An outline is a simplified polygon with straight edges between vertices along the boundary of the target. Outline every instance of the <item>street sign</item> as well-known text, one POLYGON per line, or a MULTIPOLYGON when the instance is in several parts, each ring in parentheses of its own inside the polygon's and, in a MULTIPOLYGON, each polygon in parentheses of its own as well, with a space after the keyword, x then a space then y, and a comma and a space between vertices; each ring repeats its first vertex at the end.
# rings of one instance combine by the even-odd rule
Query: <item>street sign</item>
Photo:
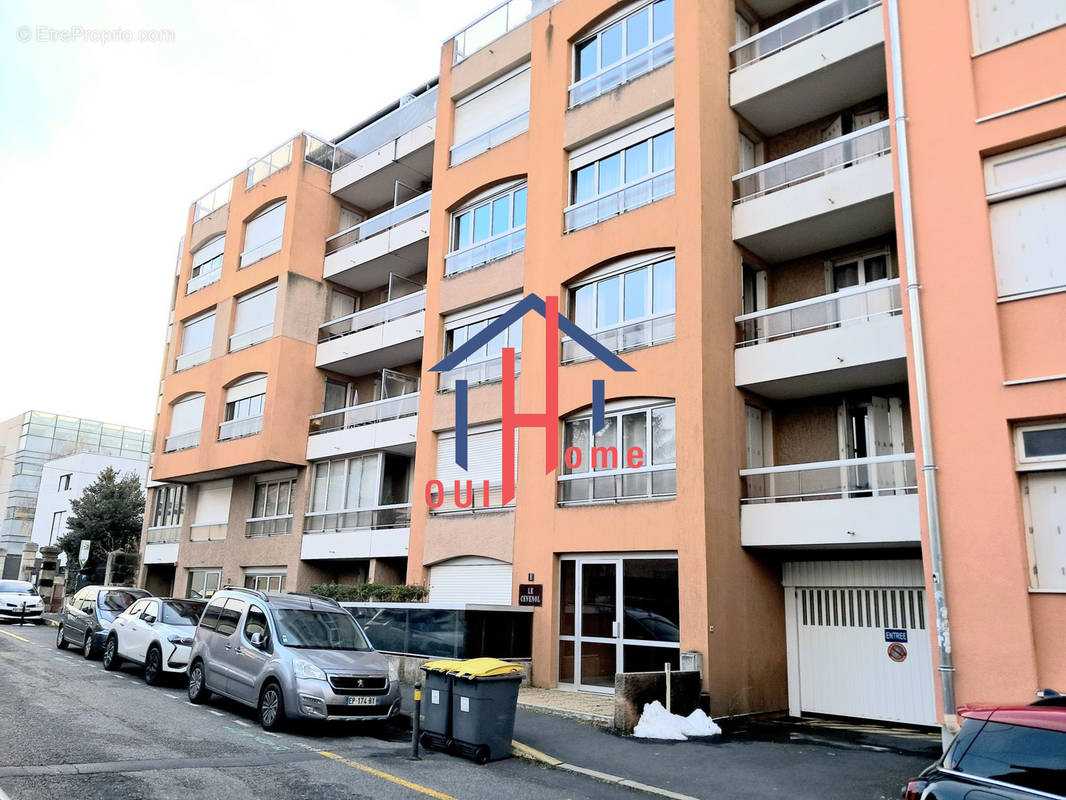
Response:
POLYGON ((895 662, 899 663, 905 661, 907 657, 907 648, 902 644, 898 643, 894 643, 889 645, 887 652, 890 659, 895 662))
POLYGON ((79 562, 83 565, 86 561, 90 552, 91 540, 87 539, 83 539, 80 543, 79 558, 79 562))
POLYGON ((543 594, 543 588, 542 584, 520 584, 519 589, 518 601, 520 606, 542 606, 543 594))
POLYGON ((907 643, 908 639, 908 635, 906 629, 884 629, 884 640, 889 643, 894 642, 907 643))

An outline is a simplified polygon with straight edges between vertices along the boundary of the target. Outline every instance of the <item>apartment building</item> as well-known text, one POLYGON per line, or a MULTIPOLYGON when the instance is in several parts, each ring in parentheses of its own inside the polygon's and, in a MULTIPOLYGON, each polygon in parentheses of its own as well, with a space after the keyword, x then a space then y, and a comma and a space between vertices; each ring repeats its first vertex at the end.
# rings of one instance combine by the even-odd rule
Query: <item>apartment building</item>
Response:
MULTIPOLYGON (((1054 534, 1022 534, 1023 517, 1046 527, 1060 510, 1032 511, 1030 497, 1055 495, 1063 466, 1055 380, 1065 372, 1050 336, 1059 300, 1015 273, 1042 323, 985 292, 1007 256, 951 225, 922 223, 960 205, 941 175, 943 88, 923 78, 950 60, 960 82, 962 61, 988 82, 947 105, 964 146, 950 161, 961 185, 984 193, 969 199, 967 232, 1013 217, 1031 165, 1055 175, 1054 101, 990 120, 1018 88, 1007 78, 1060 42, 1062 28, 971 59, 959 43, 987 22, 984 0, 933 11, 915 0, 629 0, 509 0, 443 43, 440 76, 331 142, 303 133, 207 195, 191 208, 175 284, 144 541, 146 586, 200 597, 225 584, 304 590, 317 581, 426 583, 431 603, 514 604, 533 596, 534 684, 610 694, 618 671, 700 668, 714 715, 783 710, 933 725, 943 720, 952 672, 937 631, 942 587, 969 650, 992 612, 968 543, 975 529, 1015 572, 995 596, 1056 632, 1057 597, 1028 581, 1028 557, 1056 568, 1054 534), (968 499, 976 455, 959 425, 995 428, 999 450, 984 509, 968 499), (527 415, 553 409, 557 438, 531 425, 515 433, 513 497, 505 483, 504 413, 507 405, 527 415), (529 295, 557 301, 565 337, 546 343, 542 316, 502 317, 529 295), (916 106, 910 168, 900 152, 897 75, 916 106), (950 246, 963 237, 985 284, 960 289, 950 246), (942 513, 919 445, 941 435, 942 513), (976 358, 982 358, 983 399, 956 399, 976 358), (1016 146, 1035 156, 1020 171, 995 170, 998 155, 1016 146), (975 349, 947 331, 963 323, 997 339, 975 349), (1016 463, 1013 435, 1033 438, 1035 463, 1016 463), (944 24, 959 32, 955 51, 928 44, 944 24), (928 292, 928 353, 915 299, 928 292), (1011 490, 1013 517, 990 504, 1011 490), (919 262, 924 288, 902 291, 919 262), (998 184, 978 184, 980 158, 998 184)), ((1023 699, 1042 680, 1060 680, 1061 663, 1022 625, 1018 668, 1007 683, 992 681, 986 662, 956 657, 958 700, 1023 699)), ((1056 198, 1053 176, 1031 191, 1039 210, 1056 198)), ((1017 107, 1054 95, 1051 75, 1033 99, 1011 98, 1017 107)))

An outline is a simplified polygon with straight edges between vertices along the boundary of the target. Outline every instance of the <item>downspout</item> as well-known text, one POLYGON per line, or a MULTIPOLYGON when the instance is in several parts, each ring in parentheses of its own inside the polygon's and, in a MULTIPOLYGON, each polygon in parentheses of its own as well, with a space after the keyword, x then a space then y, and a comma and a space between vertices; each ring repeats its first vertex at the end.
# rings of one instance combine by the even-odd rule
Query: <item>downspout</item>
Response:
POLYGON ((943 721, 942 725, 945 747, 949 738, 957 729, 956 707, 949 621, 944 578, 937 484, 937 473, 931 429, 928 388, 917 264, 907 142, 907 122, 903 89, 898 0, 887 0, 894 103, 894 123, 897 141, 902 233, 905 261, 908 278, 907 293, 909 304, 918 418, 923 462, 922 472, 925 486, 925 501, 929 540, 930 565, 936 619, 943 721))

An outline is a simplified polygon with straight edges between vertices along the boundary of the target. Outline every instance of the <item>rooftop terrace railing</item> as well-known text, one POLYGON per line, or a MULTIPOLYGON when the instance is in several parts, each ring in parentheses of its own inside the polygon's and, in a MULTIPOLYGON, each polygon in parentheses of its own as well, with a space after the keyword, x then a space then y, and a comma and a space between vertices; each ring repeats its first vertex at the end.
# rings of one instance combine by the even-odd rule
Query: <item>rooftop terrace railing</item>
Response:
POLYGON ((505 0, 470 23, 452 37, 453 45, 453 64, 457 64, 494 41, 551 6, 559 0, 505 0))

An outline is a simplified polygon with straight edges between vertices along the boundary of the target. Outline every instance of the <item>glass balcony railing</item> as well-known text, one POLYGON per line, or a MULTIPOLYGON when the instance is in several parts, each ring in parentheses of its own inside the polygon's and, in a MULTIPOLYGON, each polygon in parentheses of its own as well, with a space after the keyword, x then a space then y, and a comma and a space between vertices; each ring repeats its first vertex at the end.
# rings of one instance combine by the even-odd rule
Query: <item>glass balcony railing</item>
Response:
POLYGON ((453 64, 457 64, 471 55, 551 6, 559 0, 506 0, 466 26, 453 37, 453 64))
MULTIPOLYGON (((446 372, 442 372, 440 377, 439 392, 445 392, 454 391, 456 381, 465 379, 470 387, 481 384, 502 381, 502 356, 480 361, 466 362, 460 367, 446 372)), ((521 352, 516 352, 515 357, 515 370, 516 376, 520 372, 521 352)))
POLYGON ((229 203, 230 202, 232 187, 232 180, 231 178, 197 200, 194 207, 194 223, 229 203))
POLYGON ((411 504, 394 504, 374 507, 336 511, 312 512, 305 515, 304 534, 343 532, 346 531, 406 528, 410 526, 411 504))
POLYGON ((273 323, 265 325, 254 329, 233 334, 230 338, 230 343, 229 352, 234 352, 249 347, 273 337, 273 323))
POLYGON ((431 191, 425 193, 327 238, 325 251, 327 255, 386 231, 402 223, 429 212, 431 201, 431 191))
POLYGON ((917 489, 915 458, 913 452, 852 459, 746 469, 740 471, 743 488, 742 504, 802 501, 897 495, 914 493, 917 489))
POLYGON ((568 207, 564 212, 564 227, 567 234, 590 226, 672 195, 675 193, 675 169, 670 169, 596 198, 568 207))
POLYGON ((571 85, 569 92, 569 104, 571 108, 589 101, 674 60, 674 37, 670 37, 654 43, 630 56, 625 60, 571 85))
POLYGON ((526 229, 522 227, 513 231, 499 235, 466 248, 448 253, 445 258, 445 276, 454 275, 501 259, 524 250, 526 229))
POLYGON ((734 176, 734 202, 738 203, 754 199, 868 160, 888 154, 891 150, 890 124, 887 120, 759 166, 734 176))
POLYGON ((250 188, 276 172, 290 165, 292 160, 293 140, 290 140, 265 156, 252 163, 247 170, 246 190, 250 188))
POLYGON ((450 165, 455 166, 495 147, 527 131, 529 127, 529 111, 527 110, 472 138, 451 147, 450 152, 450 165))
MULTIPOLYGON (((674 340, 676 336, 676 315, 672 312, 658 317, 626 323, 616 327, 591 333, 593 338, 612 352, 620 353, 656 345, 674 340)), ((568 337, 563 339, 561 363, 565 365, 595 358, 586 351, 584 347, 574 340, 568 337)))
POLYGON ((333 166, 335 172, 350 163, 378 150, 392 141, 426 123, 436 119, 438 88, 433 86, 379 119, 361 128, 337 143, 333 166))
POLYGON ((289 514, 248 519, 246 523, 245 536, 249 538, 265 537, 290 534, 293 516, 289 514))
POLYGON ((845 289, 834 293, 735 317, 738 328, 738 348, 784 339, 865 322, 887 315, 897 315, 902 312, 900 279, 887 279, 845 289))
POLYGON ((200 350, 185 354, 179 355, 176 360, 176 367, 175 371, 182 371, 204 363, 210 359, 210 348, 205 348, 200 350))
POLYGON ((408 316, 424 312, 426 295, 424 289, 417 292, 380 304, 328 322, 320 326, 318 339, 319 343, 378 326, 408 316))
MULTIPOLYGON (((187 283, 186 295, 191 294, 207 286, 215 283, 219 281, 221 277, 222 260, 220 255, 217 260, 217 265, 212 269, 206 271, 202 270, 199 274, 189 279, 187 283)), ((208 266, 210 263, 203 266, 208 266)))
POLYGON ((312 415, 310 419, 309 434, 315 435, 417 415, 419 402, 419 392, 412 393, 312 415))
POLYGON ((261 432, 263 423, 263 418, 260 414, 259 416, 247 417, 231 420, 224 422, 219 425, 219 441, 223 441, 246 437, 255 435, 261 432))
POLYGON ((175 543, 179 541, 180 535, 180 526, 169 526, 171 527, 150 528, 147 530, 146 539, 147 544, 160 544, 175 543))
POLYGON ((730 48, 731 69, 735 70, 757 62, 880 5, 882 0, 826 0, 758 33, 730 48))
POLYGON ((637 470, 604 470, 591 473, 558 475, 558 505, 566 505, 625 502, 656 499, 668 499, 676 496, 676 468, 673 464, 652 466, 637 470))
POLYGON ((195 430, 166 436, 164 444, 164 452, 167 453, 198 447, 200 439, 200 430, 195 430))
POLYGON ((334 145, 317 137, 305 132, 304 137, 304 161, 332 173, 336 149, 334 145))

